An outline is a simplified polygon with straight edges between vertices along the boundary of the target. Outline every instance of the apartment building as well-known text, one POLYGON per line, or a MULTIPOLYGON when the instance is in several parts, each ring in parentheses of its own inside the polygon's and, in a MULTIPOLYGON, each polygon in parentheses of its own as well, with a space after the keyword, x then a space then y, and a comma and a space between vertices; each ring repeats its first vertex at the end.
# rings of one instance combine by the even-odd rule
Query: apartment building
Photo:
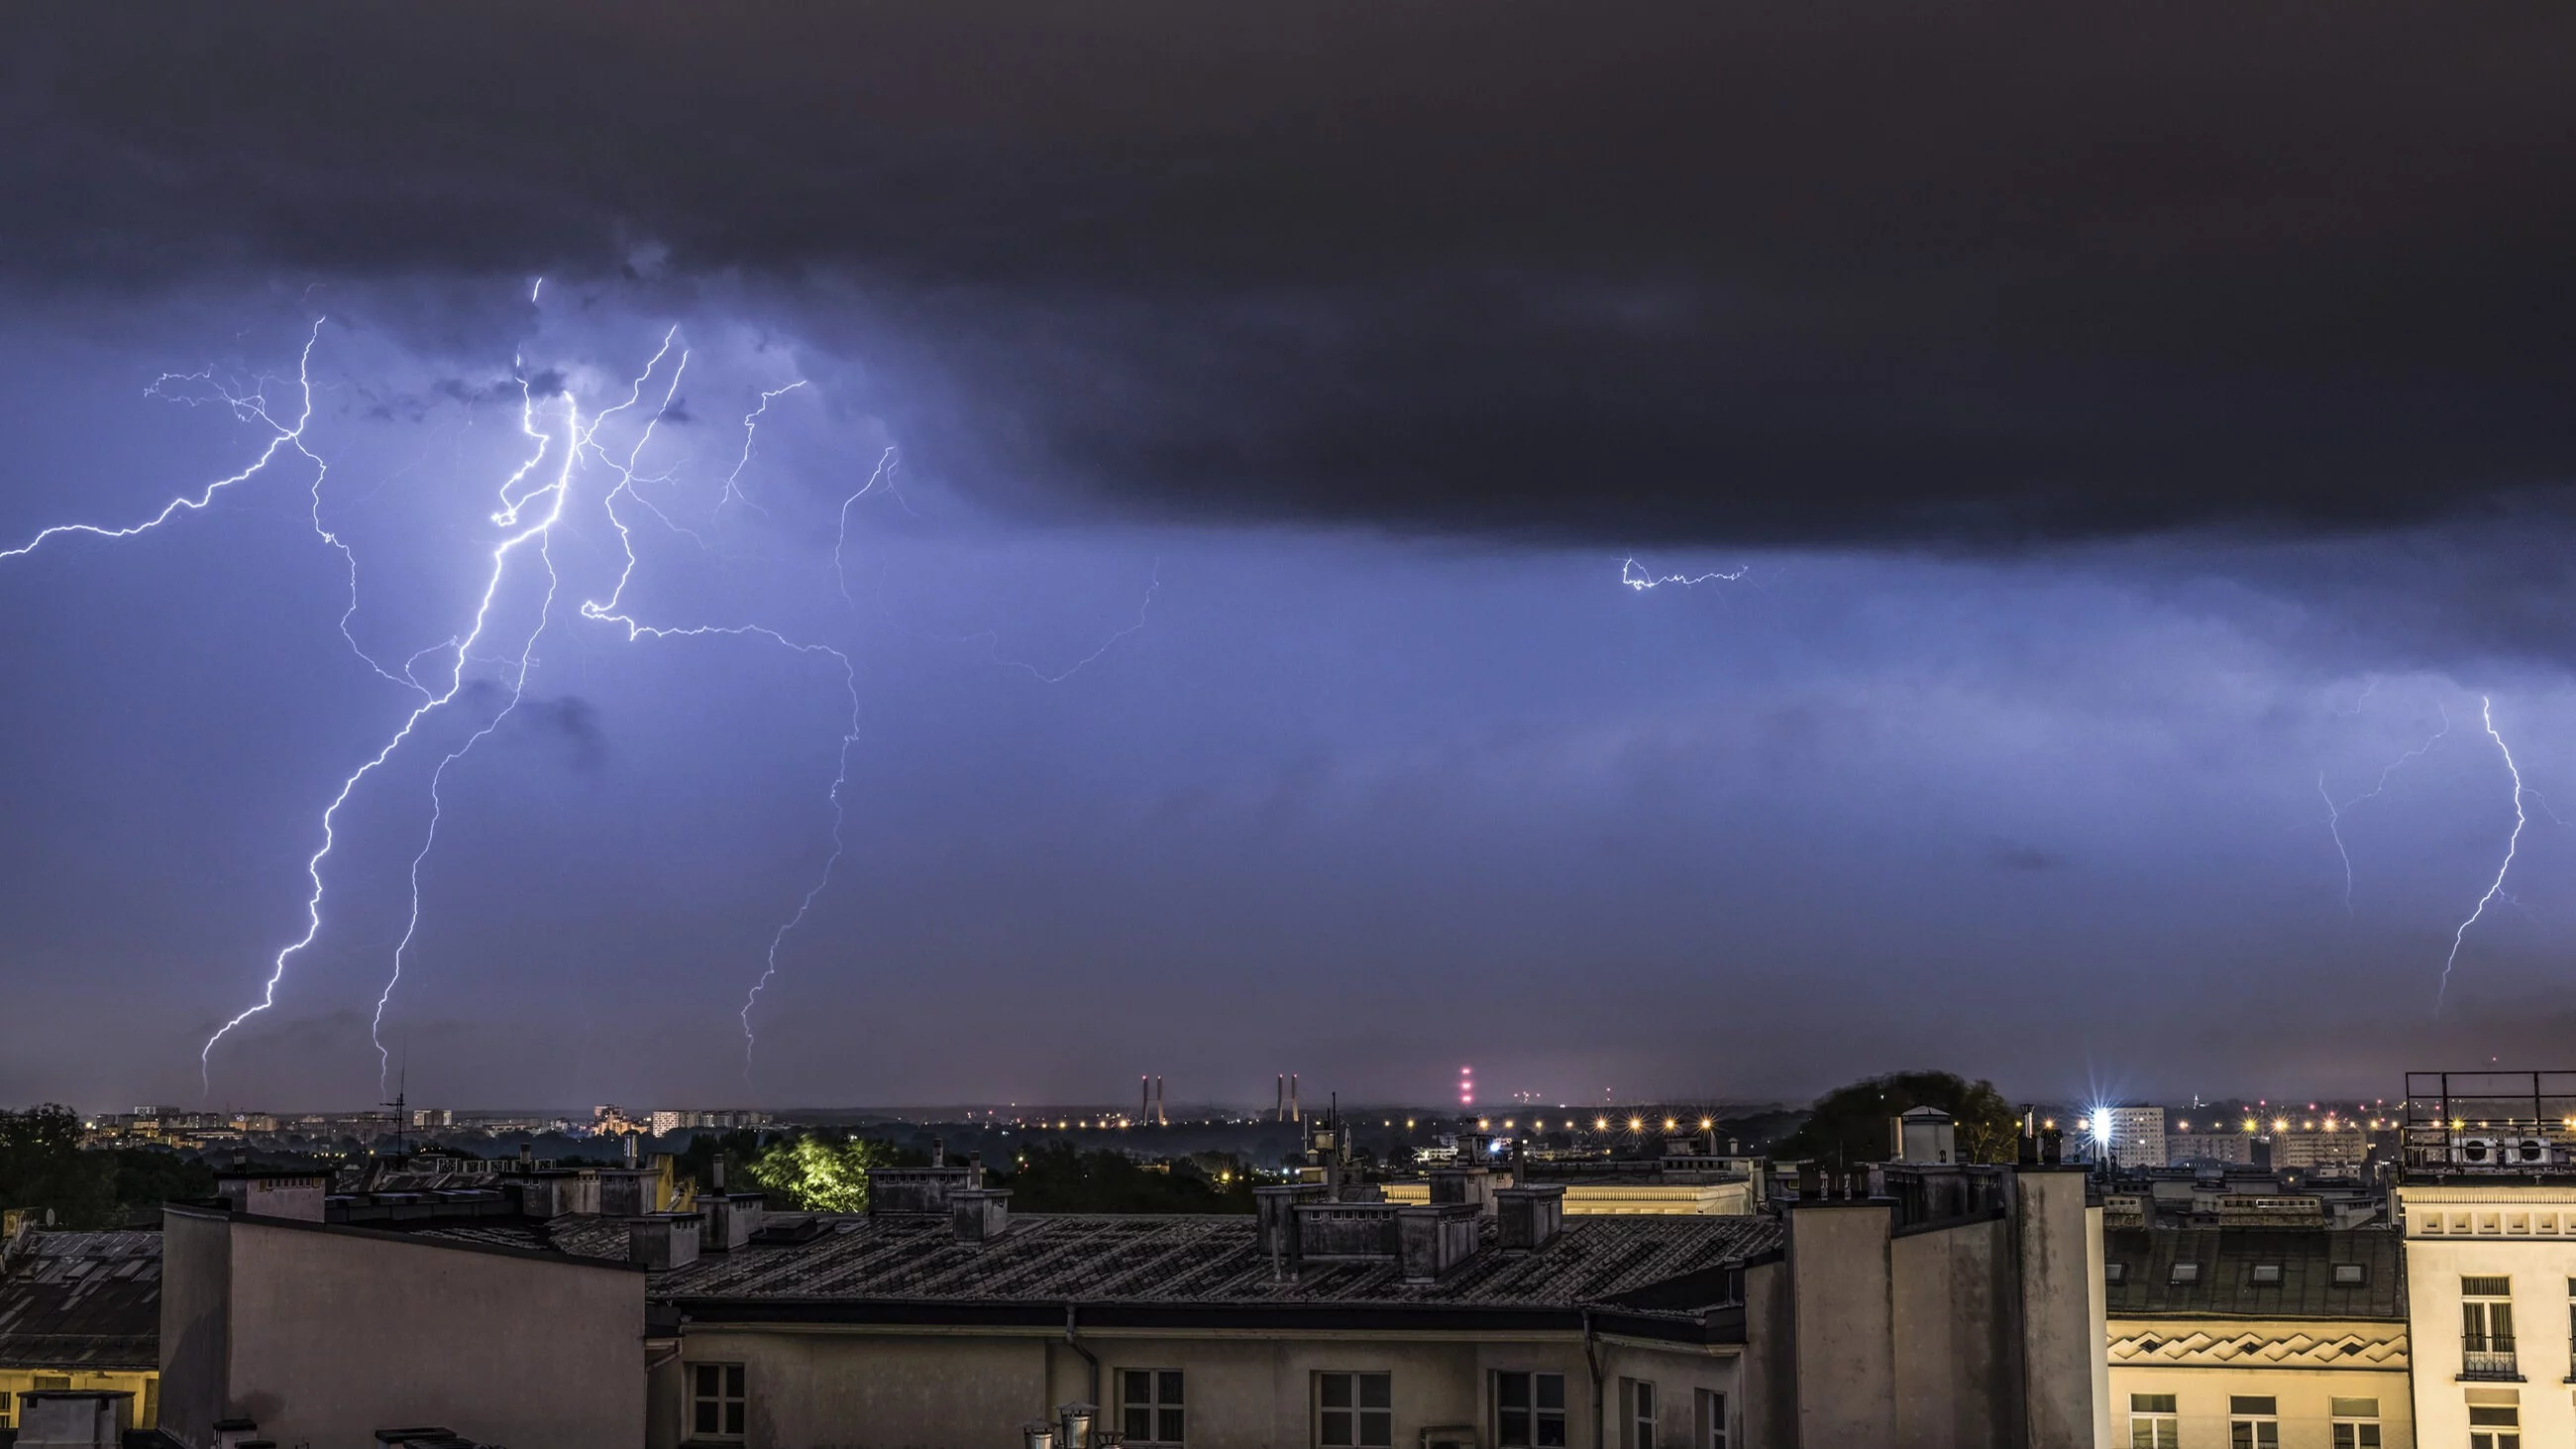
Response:
POLYGON ((2419 1442, 2414 1426, 2404 1268, 2396 1235, 2374 1230, 2250 1228, 2115 1229, 2105 1233, 2108 1374, 2114 1442, 2138 1449, 2407 1449, 2419 1442))

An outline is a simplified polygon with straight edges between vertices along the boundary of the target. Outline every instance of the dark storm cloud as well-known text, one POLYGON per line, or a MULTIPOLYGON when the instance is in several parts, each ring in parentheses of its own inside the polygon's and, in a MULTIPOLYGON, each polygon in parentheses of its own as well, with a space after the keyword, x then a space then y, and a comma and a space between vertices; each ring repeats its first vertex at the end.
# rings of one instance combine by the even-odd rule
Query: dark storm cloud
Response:
POLYGON ((2563 481, 2576 440, 2576 104, 2564 79, 2576 11, 2228 4, 2040 14, 2010 6, 1191 6, 13 6, 5 22, 8 215, 0 255, 22 272, 130 281, 233 268, 620 275, 739 269, 787 284, 854 281, 912 463, 1025 509, 1332 520, 1623 542, 2017 541, 2210 524, 2337 529, 2422 520, 2489 493, 2563 481))
POLYGON ((2228 522, 2301 529, 2414 521, 2490 491, 2562 482, 2576 437, 2576 107, 2565 79, 2576 14, 2558 7, 2467 15, 2441 5, 2194 5, 2042 15, 2000 5, 1627 8, 1311 5, 1265 10, 1127 5, 892 5, 150 8, 20 4, 8 14, 8 208, 0 254, 20 270, 155 282, 208 268, 589 273, 737 268, 775 278, 856 277, 880 342, 903 351, 895 387, 913 465, 1029 507, 1348 521, 1625 541, 2006 541, 2228 522))

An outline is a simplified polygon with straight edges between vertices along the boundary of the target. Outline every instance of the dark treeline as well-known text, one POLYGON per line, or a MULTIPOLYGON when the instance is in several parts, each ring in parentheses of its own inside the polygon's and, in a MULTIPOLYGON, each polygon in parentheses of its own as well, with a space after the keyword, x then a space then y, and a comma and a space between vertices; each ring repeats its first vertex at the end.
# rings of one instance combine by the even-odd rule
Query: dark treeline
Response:
POLYGON ((48 1103, 22 1112, 0 1110, 0 1207, 51 1211, 58 1226, 81 1229, 158 1225, 160 1204, 173 1199, 203 1199, 215 1194, 214 1172, 202 1163, 165 1150, 146 1149, 84 1150, 80 1118, 68 1108, 48 1103))

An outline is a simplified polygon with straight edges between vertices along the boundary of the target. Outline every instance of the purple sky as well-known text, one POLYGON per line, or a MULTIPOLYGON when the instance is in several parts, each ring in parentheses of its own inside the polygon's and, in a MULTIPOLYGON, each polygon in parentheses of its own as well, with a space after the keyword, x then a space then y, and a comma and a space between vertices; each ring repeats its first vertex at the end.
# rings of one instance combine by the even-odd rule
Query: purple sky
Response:
MULTIPOLYGON (((272 435, 223 393, 291 409, 308 335, 321 516, 358 568, 313 531, 315 467, 296 451, 141 537, 60 536, 0 566, 12 708, 0 713, 0 979, 12 1005, 0 1100, 196 1101, 201 1048, 299 935, 322 808, 421 701, 357 654, 444 681, 489 569, 500 483, 526 460, 521 378, 560 462, 561 408, 618 402, 674 327, 689 367, 637 459, 630 614, 671 627, 757 624, 847 656, 859 694, 839 860, 755 1007, 751 1074, 737 1012, 829 853, 846 692, 833 657, 747 636, 636 640, 579 609, 614 589, 623 556, 602 502, 662 399, 676 351, 575 472, 549 551, 561 583, 515 711, 446 773, 418 928, 384 1026, 421 1102, 1119 1100, 1149 1070, 1180 1100, 1254 1101, 1286 1069, 1320 1093, 1437 1100, 1468 1061, 1487 1095, 1801 1097, 1863 1072, 1937 1065, 2028 1095, 2387 1093, 2405 1068, 2557 1061, 2576 908, 2576 794, 2564 463, 2576 430, 2564 125, 2522 126, 2472 166, 2417 152, 2568 103, 2526 60, 2549 46, 2448 34, 2428 9, 2302 53, 2292 21, 2240 17, 2231 36, 2023 37, 2057 82, 1981 50, 1983 11, 1911 41, 1992 70, 1983 111, 1941 100, 1873 25, 1570 37, 1536 12, 1475 38, 1332 16, 1180 58, 1182 12, 1126 8, 982 49, 916 15, 817 11, 714 54, 685 18, 646 8, 549 92, 512 56, 440 27, 300 90, 69 10, 16 25, 14 194, 50 199, 0 222, 0 548, 62 522, 125 526, 247 464, 272 435), (2497 877, 2517 802, 2482 696, 2528 787, 2516 857, 2433 1010, 2455 931, 2497 877), (445 75, 491 98, 433 134, 402 118, 404 90, 445 75), (2314 110, 2282 106, 2255 61, 2305 53, 2314 110), (1911 141, 1827 105, 1861 98, 1929 118, 1911 141), (1715 100, 1670 53, 1773 78, 1715 100), (878 88, 812 60, 817 25, 850 42, 878 88), (2423 119, 2424 137, 2351 133, 2383 102, 2423 119), (1632 591, 1628 558, 1650 573, 1743 577, 1632 591), (2387 100, 2430 38, 2442 64, 2387 100), (844 506, 893 447, 893 485, 844 506)), ((209 1062, 216 1104, 358 1104, 377 1090, 369 1023, 404 931, 435 765, 501 712, 546 578, 519 554, 458 693, 352 792, 325 867, 324 929, 209 1062)))

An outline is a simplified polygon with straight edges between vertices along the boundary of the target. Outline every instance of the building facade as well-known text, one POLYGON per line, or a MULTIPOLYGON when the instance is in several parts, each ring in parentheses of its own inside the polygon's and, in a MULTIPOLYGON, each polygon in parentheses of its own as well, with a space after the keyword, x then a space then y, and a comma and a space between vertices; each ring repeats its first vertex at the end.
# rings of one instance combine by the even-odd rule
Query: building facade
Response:
POLYGON ((2576 1175, 2559 1170, 2517 1174, 2412 1170, 2393 1193, 2404 1244, 2408 1293, 2418 1331, 2414 1347, 2414 1410, 2423 1443, 2493 1449, 2576 1443, 2576 1408, 2569 1385, 2576 1384, 2576 1341, 2570 1338, 2576 1311, 2576 1175))

